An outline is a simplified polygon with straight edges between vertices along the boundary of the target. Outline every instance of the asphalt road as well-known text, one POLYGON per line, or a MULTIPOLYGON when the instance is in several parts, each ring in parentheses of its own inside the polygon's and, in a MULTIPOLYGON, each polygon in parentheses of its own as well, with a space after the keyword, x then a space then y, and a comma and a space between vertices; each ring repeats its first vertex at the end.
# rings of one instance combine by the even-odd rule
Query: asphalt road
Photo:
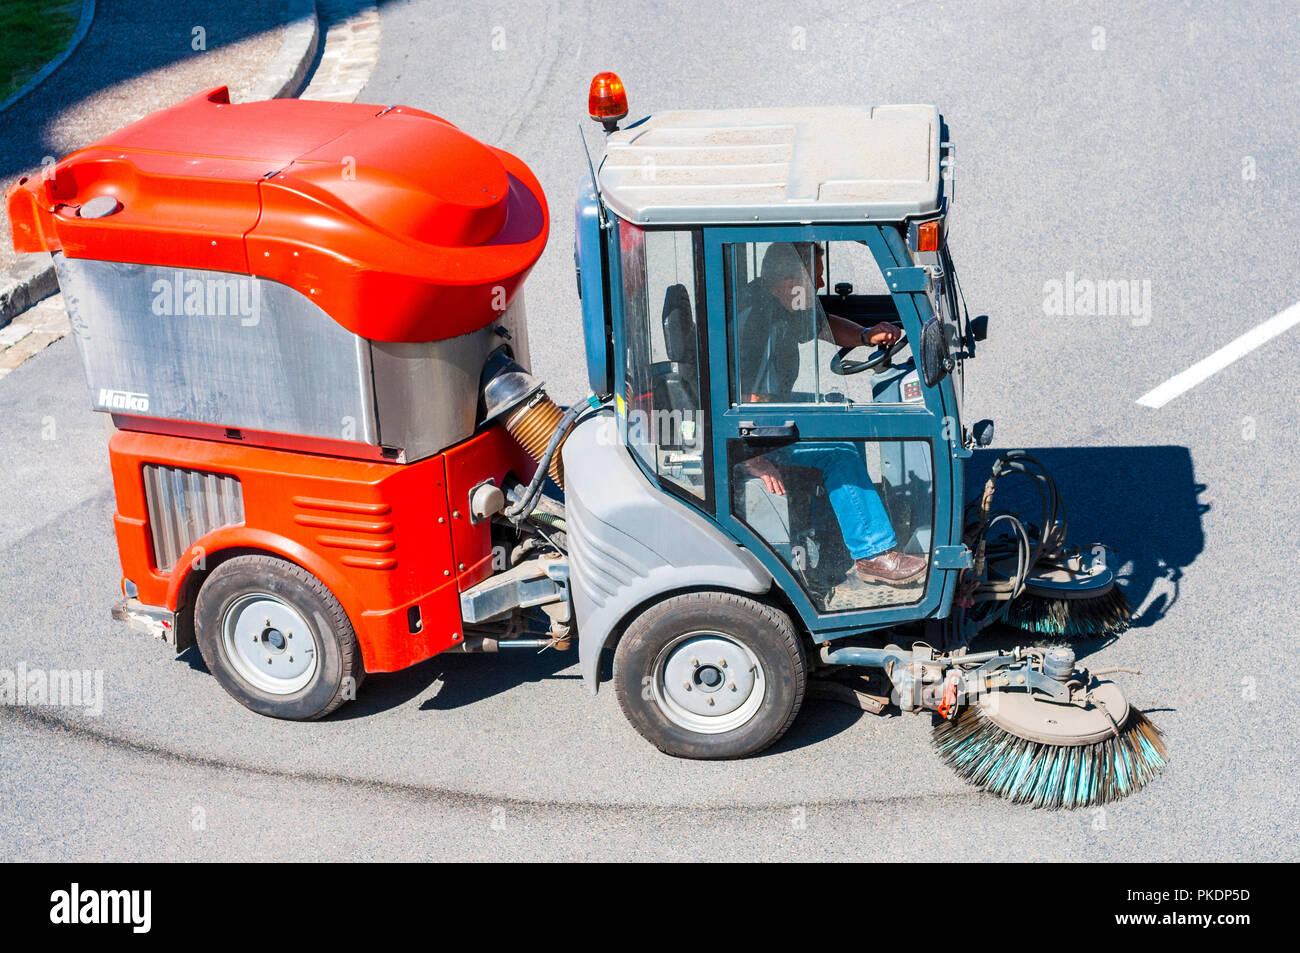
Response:
POLYGON ((118 579, 103 420, 90 412, 72 340, 61 341, 0 382, 0 665, 102 670, 104 710, 0 708, 0 858, 366 858, 1296 860, 1296 712, 1286 686, 1299 677, 1295 570, 1300 563, 1297 376, 1300 330, 1281 335, 1158 410, 1137 405, 1137 397, 1300 299, 1300 280, 1289 260, 1300 239, 1293 147, 1300 129, 1297 20, 1289 3, 1141 5, 1074 3, 1049 13, 1015 4, 848 3, 795 12, 789 4, 515 4, 484 11, 415 1, 384 5, 381 64, 361 100, 424 107, 527 160, 552 201, 553 241, 527 287, 534 367, 561 399, 583 396, 570 206, 584 161, 578 137, 590 75, 615 68, 628 86, 634 116, 668 107, 937 102, 958 145, 952 245, 972 312, 991 315, 991 337, 967 373, 968 416, 997 419, 997 448, 1038 447, 1062 480, 1077 538, 1101 538, 1120 549, 1139 624, 1088 661, 1141 668, 1129 692, 1167 733, 1173 763, 1151 787, 1102 811, 1036 813, 975 792, 947 771, 927 745, 928 718, 869 716, 811 701, 785 741, 761 757, 733 763, 682 762, 657 754, 624 723, 611 691, 586 696, 570 655, 436 658, 406 672, 368 679, 359 701, 322 724, 268 722, 233 703, 191 655, 180 659, 107 619, 118 579), (1150 289, 1149 312, 1095 316, 1046 314, 1051 282, 1133 280, 1150 289))

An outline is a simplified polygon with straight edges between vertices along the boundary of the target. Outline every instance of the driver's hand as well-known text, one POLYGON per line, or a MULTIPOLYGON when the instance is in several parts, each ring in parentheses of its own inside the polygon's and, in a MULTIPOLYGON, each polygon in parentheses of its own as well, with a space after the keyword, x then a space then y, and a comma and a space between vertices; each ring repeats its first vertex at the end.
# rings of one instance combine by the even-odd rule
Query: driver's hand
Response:
POLYGON ((741 464, 748 473, 761 479, 769 493, 776 495, 784 495, 786 491, 778 469, 771 461, 765 457, 760 456, 751 458, 741 464))
POLYGON ((902 336, 902 329, 888 322, 881 322, 868 329, 864 336, 868 344, 879 346, 888 346, 897 342, 902 336))

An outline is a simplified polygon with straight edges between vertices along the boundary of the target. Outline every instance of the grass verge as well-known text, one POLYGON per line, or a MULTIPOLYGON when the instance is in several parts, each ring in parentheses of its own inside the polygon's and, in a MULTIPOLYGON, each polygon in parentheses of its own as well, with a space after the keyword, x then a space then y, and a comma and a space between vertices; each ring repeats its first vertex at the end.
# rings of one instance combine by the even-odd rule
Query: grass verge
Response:
POLYGON ((79 17, 81 4, 75 0, 5 0, 0 6, 0 103, 20 88, 65 48, 72 36, 79 17))

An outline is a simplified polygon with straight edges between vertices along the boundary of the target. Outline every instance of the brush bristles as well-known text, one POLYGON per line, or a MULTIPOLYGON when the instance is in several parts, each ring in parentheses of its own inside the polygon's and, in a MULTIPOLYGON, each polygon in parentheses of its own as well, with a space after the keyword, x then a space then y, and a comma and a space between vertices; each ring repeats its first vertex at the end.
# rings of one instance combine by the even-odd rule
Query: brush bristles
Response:
POLYGON ((1129 628, 1133 608, 1118 586, 1112 586, 1107 592, 1094 598, 1052 599, 1025 591, 1008 606, 1007 622, 1023 630, 1049 636, 1092 638, 1120 634, 1129 628))
POLYGON ((1118 735, 1092 745, 1064 747, 1024 740, 1003 730, 974 707, 964 707, 954 719, 935 725, 932 739, 943 760, 961 776, 989 792, 1019 803, 1050 809, 1073 808, 1104 804, 1133 792, 1155 777, 1167 761, 1161 733, 1142 713, 1132 708, 1118 735))

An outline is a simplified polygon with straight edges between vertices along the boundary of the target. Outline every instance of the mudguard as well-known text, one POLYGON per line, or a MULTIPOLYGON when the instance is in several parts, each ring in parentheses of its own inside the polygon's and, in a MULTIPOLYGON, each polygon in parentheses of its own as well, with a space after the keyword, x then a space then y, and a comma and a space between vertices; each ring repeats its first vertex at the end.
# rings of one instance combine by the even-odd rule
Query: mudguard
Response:
POLYGON ((769 591, 773 578, 755 557, 687 504, 653 485, 618 439, 613 412, 605 412, 582 421, 562 446, 571 589, 578 631, 580 666, 587 689, 594 694, 599 684, 599 658, 612 633, 640 606, 681 590, 716 588, 756 594, 769 591))

